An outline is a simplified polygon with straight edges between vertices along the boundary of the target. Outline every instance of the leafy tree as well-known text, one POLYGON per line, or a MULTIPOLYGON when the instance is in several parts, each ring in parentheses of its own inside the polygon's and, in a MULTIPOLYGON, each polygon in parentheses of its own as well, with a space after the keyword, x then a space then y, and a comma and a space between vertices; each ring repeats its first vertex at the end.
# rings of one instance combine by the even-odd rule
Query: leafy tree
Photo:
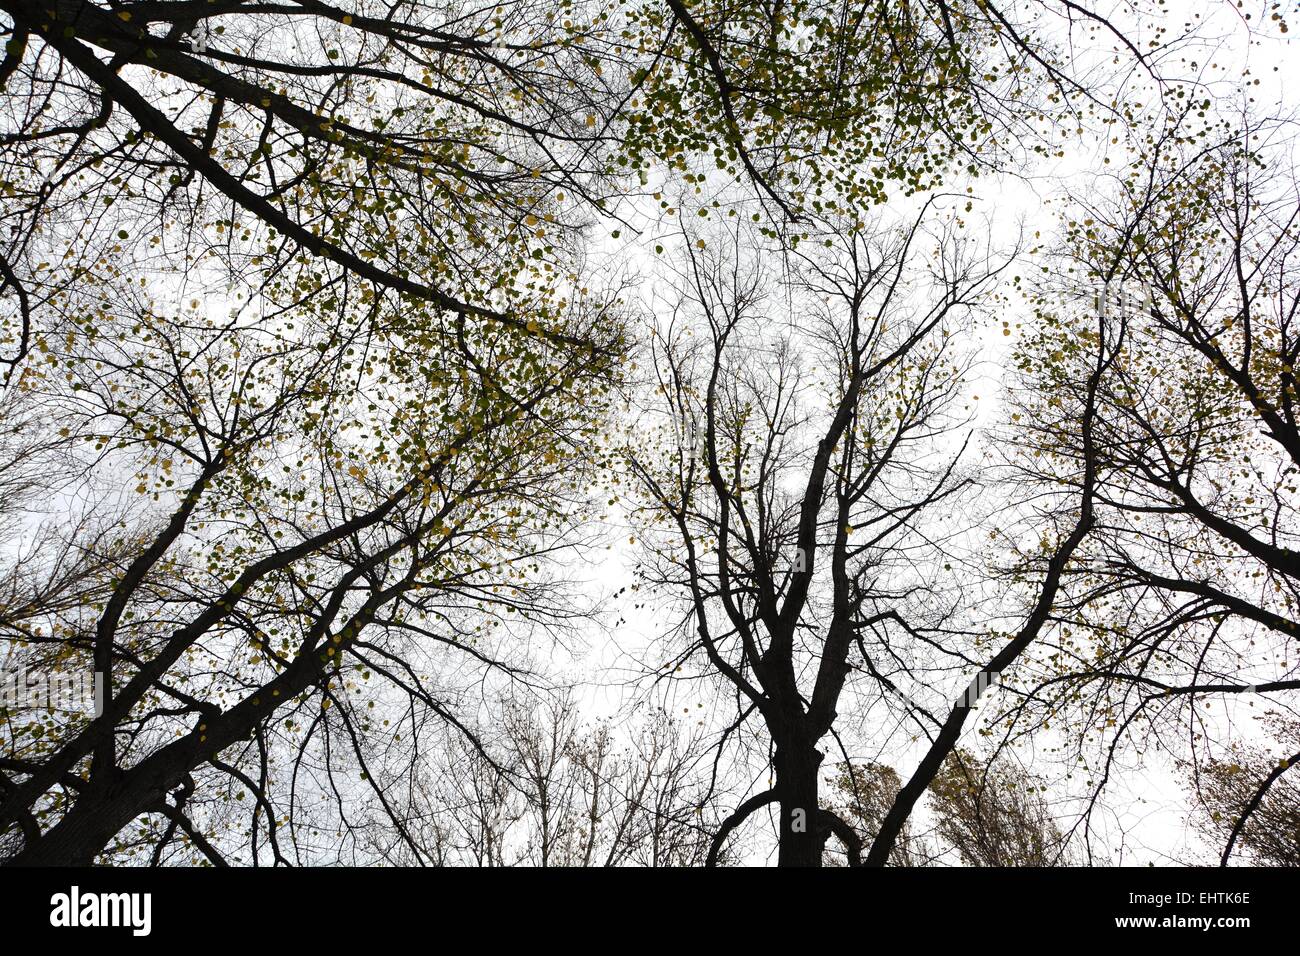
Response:
POLYGON ((983 169, 982 143, 1005 149, 1045 114, 1030 75, 1042 70, 1061 92, 1083 88, 1058 67, 1045 33, 1053 17, 1080 18, 1088 30, 1115 32, 1109 22, 1076 3, 1034 3, 1023 13, 984 1, 940 0, 848 8, 822 0, 780 3, 637 0, 517 0, 471 8, 441 0, 366 0, 350 5, 138 0, 9 0, 0 83, 12 105, 0 135, 0 179, 8 237, 0 247, 0 290, 13 299, 18 320, 7 336, 10 372, 32 345, 44 305, 93 283, 116 290, 141 281, 269 298, 283 308, 314 296, 388 296, 393 311, 417 300, 445 315, 548 329, 550 316, 527 292, 531 269, 566 275, 593 214, 615 213, 630 176, 677 175, 688 190, 720 170, 758 189, 776 231, 812 212, 853 211, 885 199, 889 182, 910 193, 934 185, 955 162, 983 169))
MULTIPOLYGON (((1225 865, 1234 854, 1247 856, 1253 865, 1300 867, 1300 788, 1287 773, 1300 757, 1294 753, 1280 758, 1260 747, 1233 740, 1224 755, 1190 768, 1198 812, 1194 826, 1219 850, 1219 860, 1225 865)), ((1273 717, 1272 736, 1282 744, 1284 752, 1300 736, 1300 726, 1292 719, 1273 717)))
MULTIPOLYGON (((341 772, 383 801, 384 784, 421 759, 420 727, 433 718, 464 726, 439 672, 452 664, 491 675, 525 666, 504 634, 575 621, 583 612, 549 571, 556 555, 579 545, 593 467, 572 460, 598 427, 613 371, 584 351, 557 349, 547 338, 503 324, 479 331, 477 363, 454 346, 463 329, 442 329, 409 313, 392 319, 327 303, 289 313, 278 327, 237 310, 222 324, 185 309, 177 316, 119 302, 85 334, 39 340, 44 369, 26 365, 15 387, 65 409, 58 433, 82 447, 78 476, 147 500, 153 524, 121 558, 80 541, 112 574, 76 608, 47 607, 8 637, 44 660, 105 675, 104 715, 9 720, 4 741, 9 770, 24 776, 4 789, 3 818, 25 834, 16 861, 91 861, 137 816, 160 813, 188 832, 233 796, 249 795, 249 854, 269 844, 275 858, 291 858, 277 831, 319 830, 319 822, 297 813, 294 780, 307 766, 322 767, 322 792, 336 794, 335 830, 344 830, 354 788, 329 782, 341 772), (94 621, 87 629, 60 624, 73 615, 94 621)), ((617 331, 616 318, 601 303, 570 305, 571 328, 595 340, 617 331)), ((402 832, 402 813, 391 807, 392 824, 402 832)))
MULTIPOLYGON (((879 833, 885 817, 894 803, 902 786, 901 778, 892 767, 874 762, 840 764, 831 782, 830 793, 835 810, 856 830, 864 844, 870 845, 879 833)), ((887 865, 904 867, 924 865, 929 855, 929 848, 924 839, 914 835, 910 816, 895 841, 887 865)))
POLYGON ((1088 816, 1115 772, 1150 748, 1218 767, 1229 714, 1262 698, 1277 708, 1294 707, 1297 573, 1294 511, 1300 448, 1295 416, 1297 209, 1296 182, 1277 161, 1285 147, 1268 124, 1202 125, 1186 114, 1173 120, 1112 192, 1075 197, 1061 256, 1051 261, 1037 299, 1043 324, 1018 353, 1026 379, 1018 425, 1025 450, 1024 473, 1044 485, 1071 486, 1082 452, 1068 406, 1096 362, 1097 339, 1085 330, 1100 322, 1119 346, 1096 391, 1100 407, 1092 455, 1097 464, 1097 526, 1071 566, 1042 655, 1004 714, 1019 732, 1041 720, 1070 728, 1071 758, 1084 769, 1092 794, 1088 816))
MULTIPOLYGON (((910 819, 897 839, 888 862, 894 866, 921 866, 953 856, 968 866, 1033 867, 1058 865, 1065 858, 1065 840, 1045 800, 1043 783, 1005 757, 984 761, 960 746, 949 753, 928 788, 927 809, 934 825, 924 834, 914 834, 910 819)), ((869 845, 878 833, 902 786, 898 774, 886 765, 872 762, 861 764, 842 764, 831 791, 844 805, 844 814, 869 845)))
POLYGON ((982 762, 970 752, 959 747, 950 754, 930 786, 939 840, 955 849, 966 865, 1002 867, 1036 867, 1056 865, 1064 852, 1064 839, 1041 793, 1046 787, 1020 767, 1005 759, 982 762))

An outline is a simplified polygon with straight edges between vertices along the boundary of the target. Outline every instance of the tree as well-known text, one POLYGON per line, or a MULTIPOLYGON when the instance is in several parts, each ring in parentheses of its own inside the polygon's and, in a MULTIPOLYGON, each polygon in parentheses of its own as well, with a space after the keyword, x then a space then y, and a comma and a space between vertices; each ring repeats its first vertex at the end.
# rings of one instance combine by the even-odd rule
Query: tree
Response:
POLYGON ((1064 839, 1042 796, 1043 784, 1021 768, 1005 759, 983 762, 967 750, 959 748, 950 753, 930 787, 935 806, 939 839, 956 850, 966 865, 1001 867, 1038 867, 1056 865, 1064 854, 1064 839))
MULTIPOLYGON (((1234 741, 1224 756, 1190 768, 1192 785, 1197 801, 1199 814, 1194 825, 1218 850, 1219 861, 1226 865, 1234 853, 1247 856, 1254 865, 1300 867, 1300 790, 1287 772, 1299 758, 1294 754, 1280 758, 1258 747, 1234 741)), ((1272 731, 1285 750, 1296 738, 1300 728, 1294 720, 1274 717, 1272 731)))
POLYGON ((1075 198, 1066 243, 1037 296, 1044 327, 1019 353, 1027 377, 1020 428, 1039 458, 1025 458, 1026 473, 1045 483, 1070 482, 1057 470, 1077 468, 1080 437, 1057 402, 1079 391, 1097 344, 1078 330, 1101 320, 1124 345, 1100 382, 1098 428, 1094 446, 1098 472, 1096 530, 1069 570, 1044 654, 1005 715, 1022 730, 1046 718, 1070 727, 1075 761, 1087 768, 1092 807, 1131 749, 1168 751, 1222 780, 1223 740, 1234 712, 1244 716, 1261 696, 1275 707, 1294 707, 1297 577, 1295 516, 1300 439, 1295 416, 1296 304, 1300 299, 1294 262, 1300 210, 1295 181, 1277 161, 1285 147, 1269 123, 1197 125, 1185 114, 1173 119, 1111 192, 1075 198))
MULTIPOLYGON (((995 638, 961 628, 960 597, 944 545, 958 533, 942 521, 972 484, 956 468, 962 444, 949 441, 964 423, 958 401, 964 367, 955 332, 994 284, 1002 267, 972 250, 953 226, 925 239, 931 201, 901 230, 827 232, 785 280, 791 318, 786 332, 766 309, 764 277, 732 257, 689 250, 679 299, 651 345, 650 409, 626 455, 643 497, 644 576, 651 587, 682 598, 686 611, 664 673, 697 661, 724 682, 736 703, 729 735, 757 714, 770 741, 774 786, 747 798, 717 833, 716 844, 757 808, 779 803, 779 864, 819 866, 826 837, 833 831, 857 858, 854 830, 819 802, 821 739, 833 734, 842 697, 855 676, 893 700, 932 742, 917 771, 895 798, 866 859, 878 866, 888 859, 913 807, 955 745, 972 707, 965 685, 1002 672, 1036 639, 1065 565, 1089 528, 1090 465, 1084 464, 1082 507, 1062 514, 1064 529, 1035 561, 1044 568, 1019 631, 995 638), (898 686, 901 679, 917 694, 937 691, 948 716, 940 718, 898 686), (960 694, 926 685, 923 671, 960 679, 960 694), (646 442, 653 423, 664 438, 661 449, 646 442), (978 667, 988 642, 1000 648, 978 667), (820 375, 800 363, 806 355, 820 375)), ((1086 431, 1093 415, 1087 398, 1077 411, 1086 431)))
POLYGON ((578 727, 576 707, 570 697, 548 707, 513 710, 505 723, 506 745, 513 758, 506 765, 522 798, 524 824, 529 835, 523 848, 524 859, 538 866, 689 866, 702 864, 709 845, 708 821, 714 819, 716 807, 701 773, 703 757, 695 741, 685 736, 679 724, 663 713, 653 713, 637 725, 629 726, 627 743, 621 745, 608 723, 588 728, 578 727))
MULTIPOLYGON (((557 559, 587 544, 601 428, 627 352, 625 291, 587 263, 595 230, 638 215, 618 199, 644 185, 665 217, 677 214, 665 187, 705 219, 727 217, 800 261, 799 295, 823 298, 811 346, 828 359, 830 404, 815 422, 780 384, 773 406, 780 479, 807 465, 797 504, 771 481, 747 488, 749 405, 766 399, 756 366, 733 361, 748 305, 717 283, 706 253, 691 263, 695 297, 715 340, 706 398, 690 393, 669 414, 704 426, 707 466, 665 493, 656 463, 640 469, 655 507, 697 540, 722 535, 717 568, 685 562, 703 649, 772 735, 778 789, 753 796, 714 835, 713 860, 727 832, 764 801, 782 803, 782 860, 816 864, 828 827, 850 842, 853 830, 818 805, 819 741, 833 731, 855 646, 876 685, 898 698, 894 677, 929 665, 892 652, 900 630, 918 651, 947 630, 948 607, 918 622, 912 569, 943 552, 913 527, 968 486, 942 458, 956 382, 939 326, 969 305, 990 273, 951 247, 939 252, 938 299, 908 316, 908 249, 918 227, 878 243, 870 207, 935 187, 956 170, 976 174, 1014 140, 1098 97, 1068 75, 1039 27, 1058 14, 1150 62, 1105 19, 1073 2, 1004 10, 984 0, 848 8, 832 3, 512 1, 476 9, 437 1, 275 5, 189 0, 0 0, 7 40, 0 77, 10 107, 0 129, 0 283, 5 407, 57 410, 24 438, 58 453, 66 473, 39 475, 45 453, 15 457, 18 486, 95 501, 95 520, 51 528, 67 560, 12 563, 0 634, 8 648, 102 676, 105 711, 93 719, 5 715, 0 841, 15 862, 86 862, 101 856, 170 861, 178 844, 212 862, 312 862, 380 851, 438 862, 446 841, 415 839, 411 780, 434 724, 449 724, 486 765, 479 798, 495 802, 497 764, 467 718, 474 686, 526 674, 521 632, 565 630, 588 610, 567 594, 557 559), (721 613, 732 622, 741 653, 729 664, 705 624, 721 613), (717 389, 724 368, 749 376, 732 395, 717 389), (720 180, 741 202, 696 199, 720 180), (808 626, 826 633, 823 650, 800 646, 808 626), (808 702, 799 688, 804 663, 818 670, 808 702), (729 540, 752 552, 732 567, 729 540)), ((903 702, 904 712, 934 733, 932 747, 883 820, 871 858, 881 862, 967 719, 959 706, 944 721, 903 702)), ((695 853, 676 811, 649 825, 655 863, 695 853)), ((1087 467, 1079 523, 1045 559, 1048 593, 1089 520, 1087 467)), ((1035 638, 1042 605, 988 666, 1003 669, 1035 638)), ((483 819, 478 853, 500 863, 499 819, 483 819)), ((606 752, 583 751, 593 814, 606 752)), ((942 647, 951 674, 975 659, 942 647)), ((547 795, 545 859, 553 846, 547 795)))
MULTIPOLYGON (((969 750, 959 747, 949 753, 928 788, 928 810, 934 825, 924 834, 913 834, 910 819, 896 840, 888 864, 895 866, 922 866, 954 855, 968 866, 1033 867, 1057 865, 1064 858, 1065 840, 1042 794, 1047 790, 1042 782, 1008 759, 981 760, 969 750)), ((902 786, 897 773, 885 764, 842 764, 832 790, 844 803, 844 814, 868 846, 874 841, 902 786)))
POLYGON ((579 221, 567 213, 576 194, 594 203, 606 175, 600 152, 610 102, 608 85, 581 42, 594 27, 558 23, 564 4, 510 4, 465 15, 443 3, 365 4, 347 11, 325 4, 263 8, 241 3, 13 3, 2 8, 13 23, 1 77, 17 108, 2 143, 7 214, 13 233, 4 268, 5 288, 22 300, 23 332, 15 338, 19 359, 30 343, 30 314, 65 290, 122 270, 121 280, 202 269, 276 299, 367 288, 463 317, 478 316, 523 327, 546 317, 511 307, 512 278, 535 258, 556 262, 579 221))
MULTIPOLYGON (((250 854, 269 841, 278 860, 277 830, 298 827, 293 781, 307 764, 322 767, 321 785, 339 804, 334 830, 345 830, 351 791, 330 780, 337 772, 362 781, 383 804, 383 781, 421 758, 420 727, 433 718, 464 726, 435 675, 451 660, 489 675, 523 667, 502 632, 565 625, 583 612, 547 570, 556 553, 578 546, 593 462, 585 470, 570 459, 596 429, 612 371, 586 352, 556 349, 546 337, 504 325, 478 334, 479 365, 454 345, 463 329, 442 329, 411 314, 391 318, 330 303, 292 313, 278 330, 259 316, 217 324, 192 314, 164 315, 118 303, 85 334, 38 340, 46 371, 27 366, 16 386, 66 409, 62 432, 82 446, 88 473, 110 484, 132 474, 135 493, 150 501, 156 528, 119 561, 99 603, 81 608, 94 619, 88 635, 44 627, 46 652, 105 677, 104 712, 95 721, 54 728, 37 721, 9 722, 4 740, 9 769, 26 776, 3 795, 3 820, 28 834, 15 862, 90 861, 141 814, 162 814, 190 833, 206 799, 222 803, 232 789, 252 796, 250 854)), ((617 316, 600 303, 570 305, 572 328, 595 341, 617 331, 617 316)))
MULTIPOLYGON (((856 763, 842 763, 831 783, 832 809, 846 820, 857 832, 863 844, 870 846, 879 834, 884 819, 896 800, 903 782, 892 767, 874 762, 856 763)), ((924 838, 914 835, 909 817, 896 839, 888 860, 888 865, 907 867, 923 865, 929 859, 930 849, 924 838)))
POLYGON ((709 169, 738 177, 758 190, 780 230, 806 209, 848 209, 884 200, 886 183, 897 180, 910 192, 935 184, 954 161, 982 168, 977 143, 1019 139, 1042 111, 1028 74, 1041 70, 1060 91, 1083 89, 1060 69, 1037 21, 1057 15, 1114 33, 1109 22, 1077 3, 1037 3, 1023 14, 988 3, 947 0, 849 10, 823 0, 784 4, 515 0, 468 10, 444 0, 365 0, 343 7, 324 2, 263 6, 236 1, 6 0, 6 48, 0 82, 13 107, 0 138, 0 181, 10 233, 0 257, 0 290, 13 298, 17 321, 8 338, 10 371, 27 354, 44 304, 84 284, 207 274, 217 284, 293 302, 327 289, 419 302, 449 315, 548 329, 547 315, 514 300, 517 274, 538 261, 562 272, 592 213, 611 212, 628 174, 657 175, 660 164, 697 186, 709 169))
MULTIPOLYGON (((564 691, 559 697, 516 699, 498 704, 504 719, 494 728, 483 728, 477 737, 491 748, 481 753, 462 736, 448 741, 444 760, 431 780, 419 786, 411 830, 428 857, 446 865, 572 867, 641 865, 654 867, 700 865, 708 849, 716 805, 701 771, 702 751, 667 714, 655 713, 627 727, 626 737, 606 723, 584 725, 573 694, 564 691)), ((411 863, 409 850, 395 842, 380 857, 388 862, 411 863)), ((376 834, 390 835, 390 829, 380 825, 376 834)))

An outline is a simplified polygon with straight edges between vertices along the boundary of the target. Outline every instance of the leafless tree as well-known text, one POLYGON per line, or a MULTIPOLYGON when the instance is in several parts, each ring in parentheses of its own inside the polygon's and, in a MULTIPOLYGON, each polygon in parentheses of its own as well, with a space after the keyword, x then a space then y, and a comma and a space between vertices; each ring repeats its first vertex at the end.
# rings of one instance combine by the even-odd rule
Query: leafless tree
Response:
MULTIPOLYGON (((1027 573, 1036 582, 1022 626, 986 661, 979 658, 981 642, 960 623, 960 593, 944 543, 957 533, 949 517, 972 484, 959 470, 963 362, 954 333, 1005 267, 975 249, 952 228, 927 235, 932 200, 900 230, 828 229, 786 280, 789 294, 776 318, 762 275, 739 256, 690 251, 680 297, 652 343, 651 417, 638 426, 628 462, 644 496, 645 576, 653 589, 682 598, 687 609, 664 673, 692 663, 721 678, 734 696, 734 721, 728 735, 757 715, 770 741, 774 786, 746 798, 719 831, 715 845, 756 809, 779 802, 779 864, 819 866, 826 838, 833 832, 846 844, 851 862, 860 855, 855 830, 819 802, 821 739, 833 736, 845 688, 864 681, 864 690, 892 701, 932 744, 886 814, 866 861, 879 865, 888 859, 913 807, 952 750, 971 711, 965 685, 1005 670, 1038 635, 1068 557, 1089 529, 1090 464, 1084 468, 1082 508, 1075 497, 1060 515, 1064 529, 1027 573), (648 422, 656 422, 666 440, 661 450, 646 441, 648 422), (914 702, 936 692, 946 714, 914 702), (960 682, 945 691, 931 684, 939 676, 960 682)), ((1079 422, 1089 429, 1091 407, 1084 402, 1079 422)))
MULTIPOLYGON (((704 751, 665 713, 652 714, 620 731, 605 722, 585 723, 571 691, 554 696, 510 699, 499 704, 504 720, 478 734, 492 756, 480 752, 462 739, 449 739, 435 771, 417 787, 412 833, 430 857, 445 865, 569 867, 618 866, 693 866, 702 864, 709 846, 718 804, 709 792, 704 751)), ((408 862, 409 852, 396 844, 382 858, 391 862, 408 862)), ((389 828, 380 825, 376 832, 392 843, 389 828)))

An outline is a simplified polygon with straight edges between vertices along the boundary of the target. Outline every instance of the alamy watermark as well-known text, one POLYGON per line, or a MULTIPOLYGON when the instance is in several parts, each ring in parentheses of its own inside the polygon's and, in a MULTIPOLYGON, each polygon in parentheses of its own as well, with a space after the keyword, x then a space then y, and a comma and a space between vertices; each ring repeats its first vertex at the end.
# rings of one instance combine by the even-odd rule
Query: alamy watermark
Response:
POLYGON ((104 892, 82 891, 74 884, 67 893, 55 893, 51 898, 50 925, 57 928, 106 927, 129 927, 135 937, 150 936, 152 922, 152 897, 150 892, 104 892))
POLYGON ((1157 303, 1157 298, 1151 286, 1141 279, 1127 278, 1095 282, 1077 295, 1090 305, 1093 312, 1099 318, 1128 315, 1152 315, 1157 303))
POLYGON ((104 703, 104 689, 103 674, 99 672, 30 668, 21 662, 15 667, 0 668, 0 708, 12 710, 43 710, 74 713, 84 713, 96 717, 102 715, 104 703))
POLYGON ((979 699, 987 689, 998 684, 1000 676, 997 671, 979 671, 956 703, 954 707, 971 709, 975 707, 979 699))

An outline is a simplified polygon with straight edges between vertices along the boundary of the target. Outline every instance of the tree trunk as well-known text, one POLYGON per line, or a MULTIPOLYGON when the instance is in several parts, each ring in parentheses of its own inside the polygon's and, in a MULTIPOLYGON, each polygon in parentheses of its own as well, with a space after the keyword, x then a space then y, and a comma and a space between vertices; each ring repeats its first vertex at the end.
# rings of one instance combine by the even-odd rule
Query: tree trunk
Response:
POLYGON ((11 866, 88 866, 109 845, 115 836, 135 818, 161 806, 169 790, 180 784, 187 771, 190 755, 183 750, 163 751, 109 783, 91 787, 81 793, 67 814, 42 835, 4 864, 11 866))
POLYGON ((11 866, 89 866, 112 839, 136 814, 113 803, 102 803, 85 800, 77 803, 63 819, 38 839, 27 845, 14 857, 5 863, 11 866))
POLYGON ((780 805, 780 823, 778 867, 821 867, 826 833, 819 819, 819 776, 822 754, 811 744, 799 740, 784 745, 778 744, 775 756, 776 782, 780 805))

